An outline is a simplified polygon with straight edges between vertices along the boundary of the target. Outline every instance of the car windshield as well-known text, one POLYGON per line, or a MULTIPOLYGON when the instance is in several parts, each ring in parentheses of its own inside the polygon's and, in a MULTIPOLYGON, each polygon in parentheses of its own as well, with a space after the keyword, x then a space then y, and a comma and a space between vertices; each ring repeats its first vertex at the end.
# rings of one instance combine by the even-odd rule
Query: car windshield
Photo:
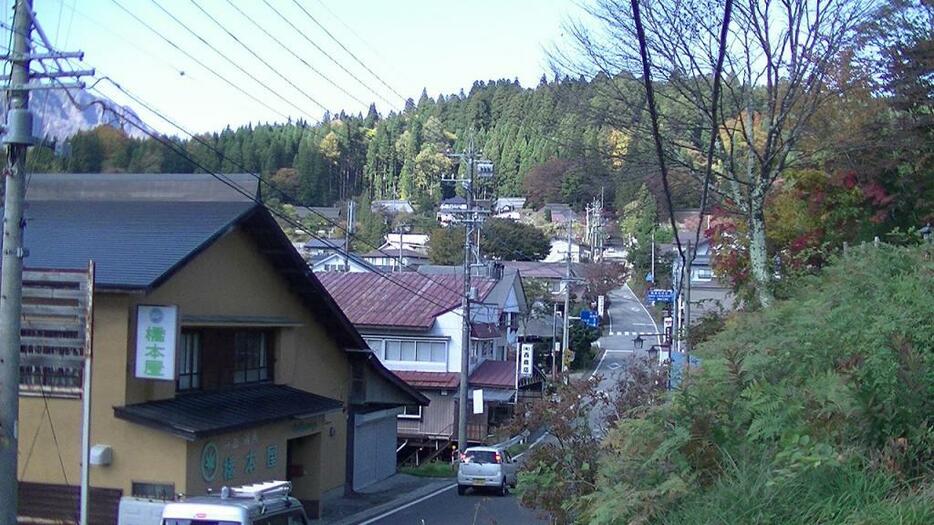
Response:
POLYGON ((468 450, 465 454, 464 463, 476 463, 480 464, 485 463, 499 463, 497 453, 493 451, 473 450, 468 450))

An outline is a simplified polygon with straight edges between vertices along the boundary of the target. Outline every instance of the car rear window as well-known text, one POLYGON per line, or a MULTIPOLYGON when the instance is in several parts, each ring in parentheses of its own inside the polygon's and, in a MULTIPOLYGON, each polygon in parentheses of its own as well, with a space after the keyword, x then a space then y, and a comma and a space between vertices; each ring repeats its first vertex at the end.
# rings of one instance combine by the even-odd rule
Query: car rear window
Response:
POLYGON ((465 462, 482 463, 500 463, 497 460, 497 453, 492 451, 474 451, 468 450, 465 454, 465 462))

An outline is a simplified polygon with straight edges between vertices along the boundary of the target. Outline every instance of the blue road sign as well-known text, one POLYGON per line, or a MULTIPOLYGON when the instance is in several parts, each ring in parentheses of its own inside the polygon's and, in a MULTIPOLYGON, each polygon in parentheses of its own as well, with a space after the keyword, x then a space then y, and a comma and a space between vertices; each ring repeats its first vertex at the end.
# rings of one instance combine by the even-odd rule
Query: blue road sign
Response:
POLYGON ((649 291, 648 296, 649 300, 656 302, 673 302, 673 290, 669 289, 654 289, 649 291))
POLYGON ((599 327, 599 316, 595 313, 589 310, 584 309, 580 313, 580 318, 582 322, 588 326, 593 327, 599 327))

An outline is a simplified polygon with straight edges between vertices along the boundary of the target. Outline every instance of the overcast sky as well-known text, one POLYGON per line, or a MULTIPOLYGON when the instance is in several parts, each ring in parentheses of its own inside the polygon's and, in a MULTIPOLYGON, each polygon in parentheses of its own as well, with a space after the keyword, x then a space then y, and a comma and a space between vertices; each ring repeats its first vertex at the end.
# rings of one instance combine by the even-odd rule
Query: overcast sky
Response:
MULTIPOLYGON (((252 122, 282 121, 285 115, 318 121, 325 110, 362 112, 373 101, 382 114, 403 107, 405 97, 417 99, 424 86, 431 96, 467 91, 475 79, 517 78, 524 86, 534 86, 549 68, 546 49, 561 41, 563 20, 580 16, 580 10, 571 0, 296 0, 200 0, 33 0, 39 20, 54 45, 60 49, 86 51, 85 67, 92 66, 191 131, 211 131, 252 122), (248 93, 244 95, 171 45, 175 44, 248 93), (157 3, 231 60, 223 58, 158 7, 157 3), (309 65, 305 64, 261 31, 253 21, 273 35, 309 65), (171 42, 165 41, 118 6, 118 2, 171 42), (223 30, 227 30, 269 64, 269 68, 223 30), (359 59, 360 63, 325 33, 325 29, 359 59), (220 28, 195 3, 220 22, 220 28), (299 4, 319 22, 320 26, 300 9, 299 4), (270 89, 249 78, 247 71, 270 89)), ((180 133, 103 82, 97 87, 119 103, 133 106, 148 124, 164 132, 180 133)), ((9 21, 13 0, 3 0, 4 18, 9 21)))

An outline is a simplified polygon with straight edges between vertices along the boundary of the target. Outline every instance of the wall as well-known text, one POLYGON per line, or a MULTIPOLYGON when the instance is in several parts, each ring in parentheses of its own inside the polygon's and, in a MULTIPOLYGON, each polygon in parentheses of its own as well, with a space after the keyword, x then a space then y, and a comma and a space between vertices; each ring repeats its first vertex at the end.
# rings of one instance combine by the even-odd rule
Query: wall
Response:
POLYGON ((441 395, 441 391, 420 391, 430 399, 430 404, 422 409, 422 416, 421 420, 399 418, 397 427, 400 438, 426 435, 443 436, 447 437, 455 433, 454 423, 455 419, 455 403, 457 395, 457 389, 447 391, 447 395, 441 395))

